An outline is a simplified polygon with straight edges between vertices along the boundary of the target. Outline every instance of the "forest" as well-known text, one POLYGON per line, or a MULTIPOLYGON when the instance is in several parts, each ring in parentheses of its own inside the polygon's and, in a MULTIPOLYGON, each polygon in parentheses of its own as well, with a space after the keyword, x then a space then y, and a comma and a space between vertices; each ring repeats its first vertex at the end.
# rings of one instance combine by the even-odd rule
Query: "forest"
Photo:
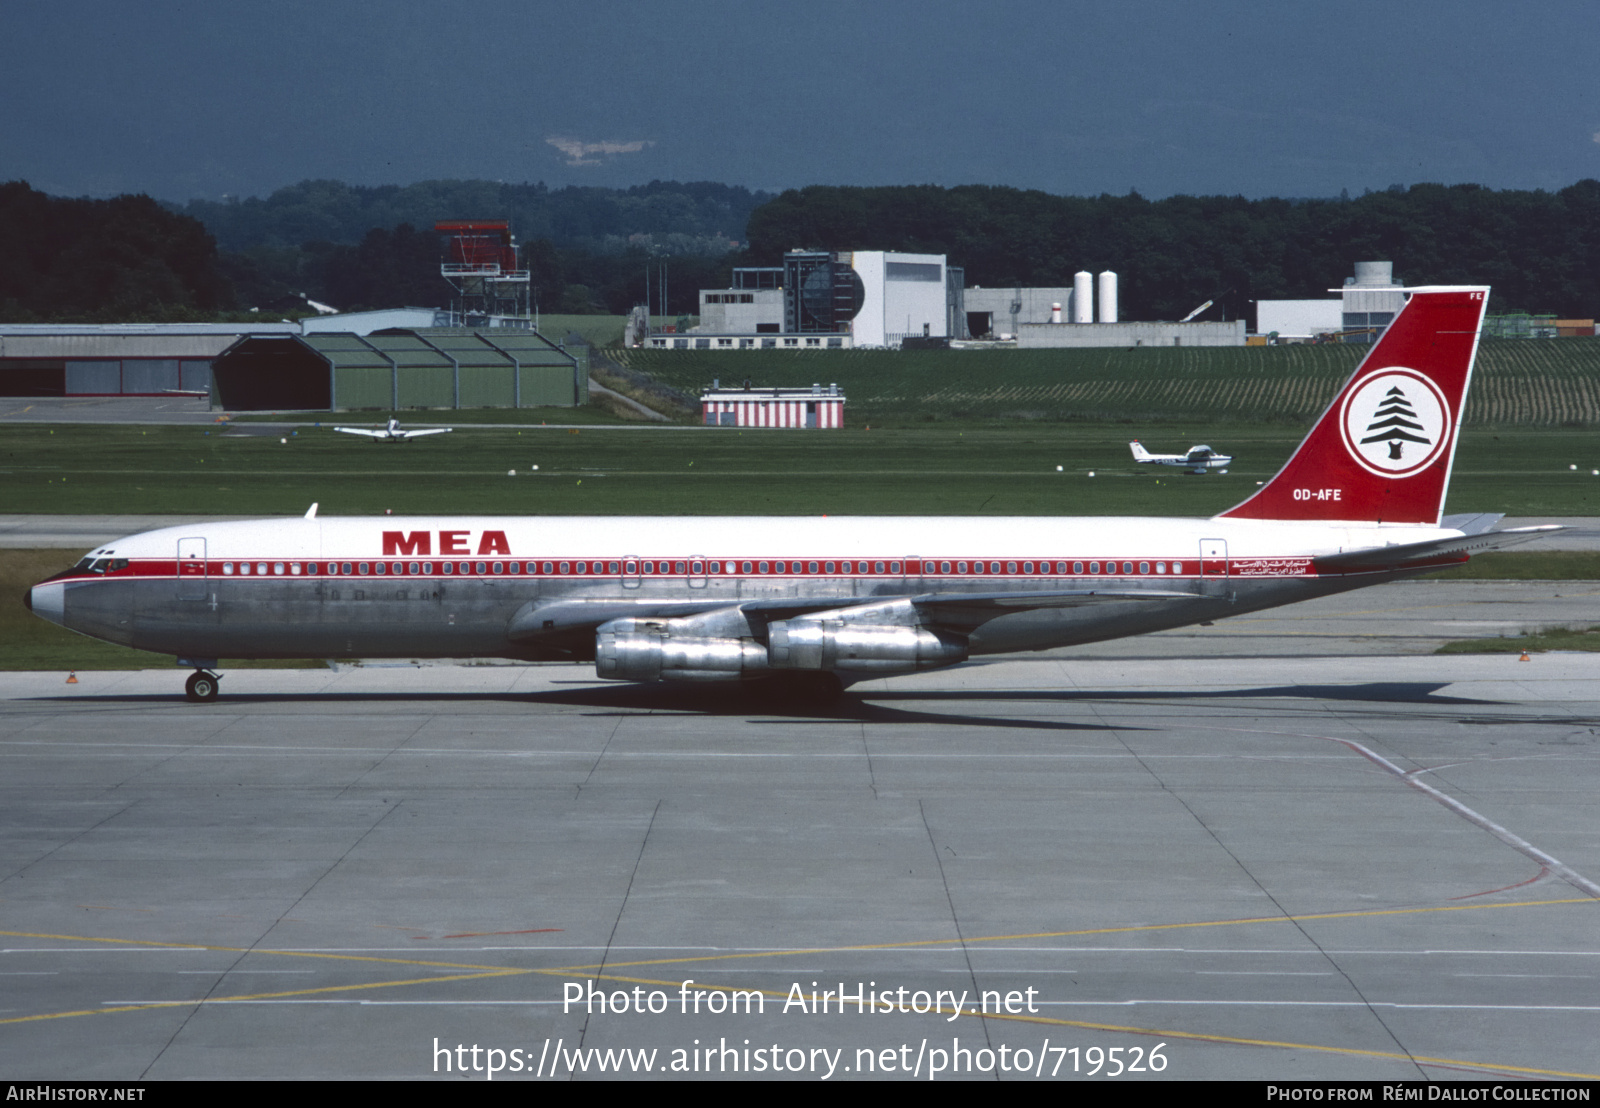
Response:
POLYGON ((643 300, 646 274, 669 273, 669 314, 694 314, 699 288, 727 287, 733 266, 776 264, 791 247, 944 253, 972 286, 1066 286, 1078 270, 1119 272, 1124 319, 1175 319, 1211 299, 1225 318, 1252 318, 1256 299, 1320 298, 1341 284, 1357 260, 1389 260, 1406 283, 1488 283, 1495 289, 1491 312, 1528 311, 1589 319, 1600 310, 1600 181, 1584 180, 1555 192, 1421 184, 1329 199, 1111 195, 1075 197, 995 186, 807 187, 773 195, 715 183, 654 182, 628 189, 563 188, 481 181, 439 181, 369 188, 328 181, 306 181, 259 198, 165 204, 140 195, 101 200, 51 197, 19 181, 0 185, 0 321, 82 321, 220 318, 229 313, 304 314, 306 297, 345 310, 400 306, 445 306, 451 293, 437 273, 441 247, 434 220, 508 218, 522 247, 540 309, 548 313, 624 312, 643 300))

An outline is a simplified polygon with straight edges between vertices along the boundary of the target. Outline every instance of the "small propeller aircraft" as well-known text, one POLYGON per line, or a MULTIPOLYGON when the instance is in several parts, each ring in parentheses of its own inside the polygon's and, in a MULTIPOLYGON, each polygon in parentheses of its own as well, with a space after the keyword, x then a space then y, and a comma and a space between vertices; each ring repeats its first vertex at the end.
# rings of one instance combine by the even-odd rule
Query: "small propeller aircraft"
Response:
POLYGON ((1191 473, 1203 475, 1208 469, 1225 467, 1233 461, 1233 457, 1215 452, 1209 445, 1192 446, 1186 454, 1151 454, 1136 439, 1129 443, 1135 462, 1143 464, 1155 464, 1182 467, 1191 473))
POLYGON ((411 430, 402 430, 398 419, 390 418, 386 428, 381 430, 336 426, 335 431, 365 436, 377 441, 397 442, 406 441, 423 436, 451 432, 453 428, 430 428, 411 430))

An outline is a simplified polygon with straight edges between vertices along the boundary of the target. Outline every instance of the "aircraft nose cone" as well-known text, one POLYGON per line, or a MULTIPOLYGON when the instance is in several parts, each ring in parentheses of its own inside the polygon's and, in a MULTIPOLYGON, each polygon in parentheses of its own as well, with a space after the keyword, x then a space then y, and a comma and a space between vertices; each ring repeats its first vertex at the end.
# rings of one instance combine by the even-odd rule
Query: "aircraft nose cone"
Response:
POLYGON ((25 597, 25 603, 31 612, 51 622, 64 625, 64 601, 65 587, 61 582, 47 581, 34 586, 25 597))

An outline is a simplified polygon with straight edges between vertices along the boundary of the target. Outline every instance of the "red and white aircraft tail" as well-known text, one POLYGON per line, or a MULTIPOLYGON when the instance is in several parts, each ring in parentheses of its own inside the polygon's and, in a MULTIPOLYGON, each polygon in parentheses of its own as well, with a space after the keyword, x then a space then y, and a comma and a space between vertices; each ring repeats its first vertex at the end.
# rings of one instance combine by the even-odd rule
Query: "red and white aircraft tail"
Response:
POLYGON ((1429 287, 1408 290, 1408 301, 1280 472, 1252 497, 1217 518, 1299 521, 1424 524, 1439 525, 1489 291, 1482 287, 1429 287))

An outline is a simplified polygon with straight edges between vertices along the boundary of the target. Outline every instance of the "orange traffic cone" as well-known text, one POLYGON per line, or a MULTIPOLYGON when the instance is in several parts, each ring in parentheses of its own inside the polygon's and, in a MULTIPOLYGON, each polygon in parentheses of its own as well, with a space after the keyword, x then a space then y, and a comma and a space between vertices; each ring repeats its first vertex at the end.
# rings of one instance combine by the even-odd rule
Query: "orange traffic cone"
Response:
POLYGON ((1517 661, 1526 662, 1532 661, 1529 654, 1525 649, 1517 661))
POLYGON ((75 675, 75 671, 69 671, 69 676, 66 681, 66 684, 75 684, 79 683, 75 675))

